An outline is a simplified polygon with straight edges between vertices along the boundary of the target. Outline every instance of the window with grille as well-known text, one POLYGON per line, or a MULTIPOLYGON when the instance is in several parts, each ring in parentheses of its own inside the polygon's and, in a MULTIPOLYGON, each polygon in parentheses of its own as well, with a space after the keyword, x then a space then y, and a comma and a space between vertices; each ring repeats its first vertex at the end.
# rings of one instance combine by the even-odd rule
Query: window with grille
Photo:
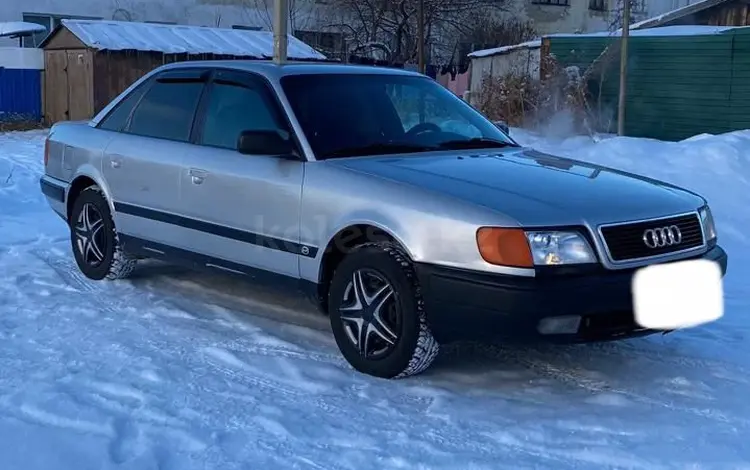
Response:
POLYGON ((606 11, 607 9, 607 0, 589 0, 589 10, 598 11, 606 11))
POLYGON ((568 6, 570 5, 570 0, 532 0, 532 4, 543 5, 568 6))
POLYGON ((232 29, 241 30, 257 31, 261 31, 263 27, 257 26, 252 26, 235 24, 231 26, 232 29))

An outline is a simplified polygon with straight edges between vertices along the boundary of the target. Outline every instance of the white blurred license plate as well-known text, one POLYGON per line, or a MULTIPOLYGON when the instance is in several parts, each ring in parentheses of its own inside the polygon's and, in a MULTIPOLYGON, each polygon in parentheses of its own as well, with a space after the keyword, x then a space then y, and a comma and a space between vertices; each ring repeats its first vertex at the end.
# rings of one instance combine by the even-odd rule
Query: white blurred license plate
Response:
POLYGON ((718 264, 708 260, 690 260, 658 265, 647 266, 636 271, 632 281, 632 289, 635 319, 638 324, 645 328, 666 330, 692 327, 718 320, 723 316, 724 304, 722 274, 718 264))

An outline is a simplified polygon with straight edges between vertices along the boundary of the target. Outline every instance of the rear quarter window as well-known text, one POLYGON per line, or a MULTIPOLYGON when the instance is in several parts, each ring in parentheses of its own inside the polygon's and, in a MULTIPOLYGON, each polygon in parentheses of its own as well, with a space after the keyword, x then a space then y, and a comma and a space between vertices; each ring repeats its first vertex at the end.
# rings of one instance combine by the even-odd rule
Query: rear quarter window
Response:
POLYGON ((111 131, 120 132, 124 130, 128 119, 133 109, 148 88, 148 83, 143 83, 132 91, 113 108, 98 125, 98 128, 111 131))

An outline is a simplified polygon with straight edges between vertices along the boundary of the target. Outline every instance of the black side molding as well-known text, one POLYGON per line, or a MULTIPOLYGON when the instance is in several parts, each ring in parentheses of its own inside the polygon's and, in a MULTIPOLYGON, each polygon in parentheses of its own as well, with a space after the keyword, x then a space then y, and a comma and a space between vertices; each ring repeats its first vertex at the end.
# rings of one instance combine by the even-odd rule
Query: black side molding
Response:
POLYGON ((299 255, 310 258, 315 258, 319 248, 289 241, 241 230, 195 219, 120 202, 115 202, 114 206, 116 211, 121 213, 179 226, 246 243, 271 249, 299 255))

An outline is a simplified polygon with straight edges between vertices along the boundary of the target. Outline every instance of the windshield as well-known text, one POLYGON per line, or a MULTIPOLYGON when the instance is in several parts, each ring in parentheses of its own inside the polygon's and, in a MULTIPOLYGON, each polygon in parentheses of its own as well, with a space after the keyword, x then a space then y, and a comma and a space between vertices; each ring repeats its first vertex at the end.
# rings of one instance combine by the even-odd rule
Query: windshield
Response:
POLYGON ((466 148, 496 148, 516 145, 511 139, 474 109, 444 87, 428 77, 384 74, 302 74, 282 77, 282 87, 317 159, 321 160, 339 157, 466 148))

